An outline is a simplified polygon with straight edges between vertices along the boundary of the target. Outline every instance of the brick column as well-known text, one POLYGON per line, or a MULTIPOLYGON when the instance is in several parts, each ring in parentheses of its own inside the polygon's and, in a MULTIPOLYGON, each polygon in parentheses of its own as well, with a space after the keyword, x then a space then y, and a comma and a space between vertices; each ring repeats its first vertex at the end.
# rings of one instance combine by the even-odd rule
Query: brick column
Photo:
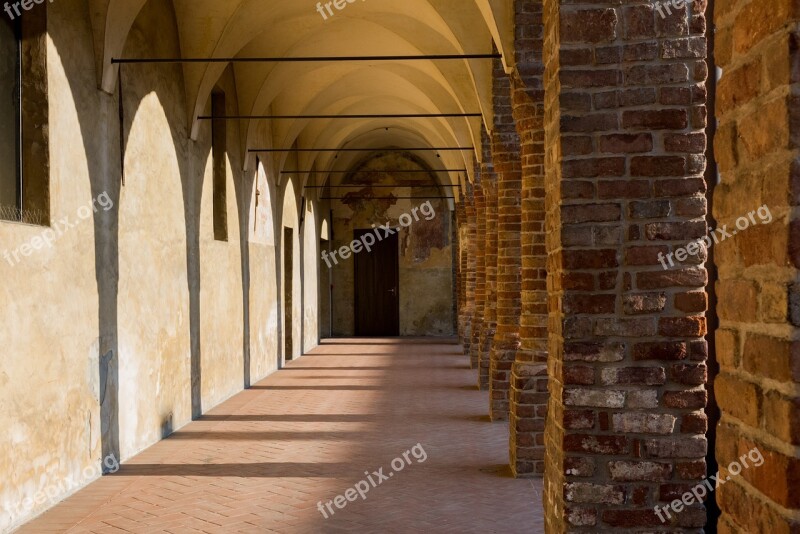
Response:
POLYGON ((800 341, 800 272, 800 220, 797 215, 800 196, 800 101, 798 97, 800 42, 797 32, 800 4, 787 0, 719 1, 715 18, 718 29, 715 58, 723 73, 719 82, 716 102, 718 122, 715 149, 721 181, 715 190, 714 215, 720 229, 725 223, 733 236, 713 249, 720 280, 717 285, 719 326, 716 341, 720 372, 714 384, 721 417, 715 446, 721 477, 731 477, 716 493, 722 513, 718 532, 800 532, 800 341), (743 454, 749 465, 738 476, 727 468, 734 461, 741 463, 743 454))
POLYGON ((479 335, 478 359, 479 371, 479 388, 486 391, 489 387, 490 352, 496 329, 497 281, 497 257, 498 249, 497 220, 498 212, 497 177, 494 171, 491 155, 491 144, 488 134, 484 129, 482 136, 483 161, 481 170, 485 207, 486 232, 483 237, 485 241, 484 260, 486 294, 484 305, 484 317, 479 335))
POLYGON ((471 323, 474 309, 475 279, 475 272, 476 260, 475 256, 476 246, 476 214, 474 202, 474 190, 471 182, 467 182, 465 202, 465 210, 466 220, 464 256, 462 263, 464 271, 464 281, 465 287, 464 304, 462 308, 463 335, 462 342, 465 354, 470 354, 471 334, 471 323))
POLYGON ((461 302, 463 298, 463 289, 461 286, 462 277, 461 276, 461 208, 463 204, 460 202, 455 205, 455 209, 453 213, 453 270, 454 274, 453 287, 455 310, 453 310, 453 329, 458 337, 460 343, 461 337, 461 325, 459 320, 461 315, 461 302))
POLYGON ((519 337, 521 306, 521 258, 520 241, 521 219, 521 174, 520 143, 512 111, 510 80, 505 73, 499 60, 495 60, 493 92, 494 110, 494 129, 492 133, 492 158, 497 177, 498 220, 497 227, 498 252, 497 257, 497 306, 496 310, 497 324, 490 354, 490 415, 493 420, 505 420, 509 419, 511 369, 519 346, 519 337))
POLYGON ((625 2, 545 0, 546 176, 550 402, 546 426, 545 509, 548 533, 576 530, 630 532, 703 527, 706 514, 701 504, 691 503, 662 523, 653 507, 673 501, 704 478, 706 449, 705 384, 707 351, 705 309, 707 275, 700 252, 665 271, 657 258, 706 235, 704 156, 697 148, 705 139, 705 22, 702 14, 689 17, 687 6, 661 18, 650 1, 625 2))
POLYGON ((462 237, 464 225, 464 199, 462 197, 460 202, 456 203, 456 240, 455 244, 456 250, 455 268, 456 272, 456 334, 460 343, 463 338, 464 333, 462 329, 461 318, 461 307, 464 301, 464 284, 463 269, 461 266, 461 257, 464 247, 464 238, 462 237))
POLYGON ((464 337, 465 319, 467 300, 467 256, 469 233, 469 226, 467 223, 467 205, 466 190, 462 194, 461 201, 456 206, 456 219, 458 222, 458 334, 459 341, 463 346, 465 341, 464 337))
POLYGON ((485 194, 481 182, 481 172, 476 172, 476 182, 474 191, 476 218, 476 241, 475 298, 472 321, 471 345, 469 354, 472 368, 476 370, 479 366, 479 359, 480 335, 483 327, 484 311, 486 296, 486 260, 485 256, 486 240, 485 194))
POLYGON ((515 48, 517 62, 511 89, 513 114, 520 139, 522 169, 522 225, 520 234, 522 265, 520 344, 512 370, 510 420, 510 456, 512 472, 515 476, 536 475, 541 476, 544 472, 544 430, 547 406, 547 306, 544 186, 544 101, 542 47, 543 29, 541 0, 536 0, 516 1, 516 33, 515 48))

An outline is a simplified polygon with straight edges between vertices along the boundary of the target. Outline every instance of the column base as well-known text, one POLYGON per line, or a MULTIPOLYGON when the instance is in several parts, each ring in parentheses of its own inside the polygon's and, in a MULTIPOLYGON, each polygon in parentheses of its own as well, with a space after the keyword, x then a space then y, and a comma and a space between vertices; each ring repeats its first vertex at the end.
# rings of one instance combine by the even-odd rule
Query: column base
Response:
POLYGON ((511 392, 509 420, 510 432, 510 465, 513 475, 517 478, 543 478, 545 468, 544 457, 545 452, 544 435, 548 398, 547 387, 548 383, 547 364, 542 362, 514 362, 511 372, 511 392))

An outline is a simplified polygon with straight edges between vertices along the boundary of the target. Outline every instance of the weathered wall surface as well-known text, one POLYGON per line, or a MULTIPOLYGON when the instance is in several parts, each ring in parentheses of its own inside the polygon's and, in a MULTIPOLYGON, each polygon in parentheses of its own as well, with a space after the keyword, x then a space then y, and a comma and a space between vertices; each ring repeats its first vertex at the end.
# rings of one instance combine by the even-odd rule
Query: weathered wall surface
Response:
POLYGON ((304 352, 316 347, 319 341, 319 326, 320 314, 317 304, 319 300, 320 261, 318 216, 319 210, 317 203, 307 198, 303 227, 303 255, 302 260, 303 278, 302 291, 303 289, 302 312, 303 316, 302 347, 304 352))
POLYGON ((714 384, 721 415, 716 444, 716 454, 722 477, 730 476, 730 482, 718 488, 717 500, 722 511, 718 532, 800 532, 800 352, 798 348, 798 276, 800 243, 798 161, 800 150, 797 91, 799 54, 796 29, 800 14, 798 3, 780 0, 742 0, 717 3, 716 21, 718 29, 715 57, 722 74, 718 87, 716 112, 720 124, 714 144, 721 181, 715 190, 714 214, 719 227, 738 228, 737 221, 760 209, 754 225, 714 248, 719 277, 717 286, 719 326, 716 336, 720 372, 714 384), (752 450, 750 466, 738 475, 726 467, 752 450), (755 449, 760 451, 763 464, 754 463, 755 449))
MULTIPOLYGON (((50 145, 52 221, 70 220, 52 245, 15 261, 0 261, 0 312, 3 318, 0 341, 4 351, 0 372, 0 531, 25 521, 99 475, 102 458, 112 452, 123 461, 278 367, 280 253, 276 252, 277 198, 274 169, 244 172, 238 124, 228 123, 227 241, 214 241, 210 123, 202 124, 197 142, 189 139, 182 68, 173 66, 133 66, 124 68, 125 138, 125 184, 121 187, 117 98, 98 91, 88 5, 81 0, 35 6, 48 11, 48 80, 50 145), (92 200, 105 194, 102 205, 92 212, 92 200), (262 202, 255 207, 256 190, 262 202)), ((126 57, 166 57, 180 55, 170 3, 151 1, 143 8, 126 45, 126 57)), ((315 284, 304 303, 301 292, 300 263, 296 263, 294 300, 297 304, 295 336, 298 357, 302 330, 317 333, 315 284)), ((12 252, 42 235, 45 228, 2 222, 0 226, 0 250, 12 252)), ((237 110, 233 78, 225 75, 219 83, 228 93, 228 111, 237 110)), ((293 244, 297 260, 304 236, 301 231, 293 244)), ((304 349, 314 347, 316 336, 307 336, 304 349)))
MULTIPOLYGON (((197 269, 199 257, 187 260, 187 250, 201 251, 208 238, 209 224, 197 224, 197 197, 205 186, 210 186, 211 164, 207 163, 209 140, 207 128, 199 145, 201 152, 196 160, 188 141, 185 126, 179 121, 184 115, 180 71, 173 67, 136 66, 123 72, 126 112, 126 136, 125 181, 117 208, 119 228, 117 244, 119 263, 118 322, 117 327, 118 349, 114 357, 117 363, 119 386, 119 444, 121 456, 128 458, 191 419, 193 398, 182 393, 191 390, 193 357, 189 334, 195 320, 201 320, 204 297, 198 298, 198 286, 189 282, 198 273, 188 271, 187 263, 197 269)), ((152 37, 147 29, 162 26, 171 18, 170 11, 153 4, 146 7, 133 32, 125 53, 132 56, 174 54, 178 48, 174 33, 165 30, 152 37)), ((210 360, 217 347, 200 344, 200 359, 204 347, 210 360)), ((207 380, 201 374, 199 387, 207 386, 207 380)), ((52 119, 55 130, 60 125, 52 119)))
MULTIPOLYGON (((331 311, 331 272, 322 262, 319 255, 314 259, 318 262, 320 276, 319 277, 319 338, 326 338, 331 337, 332 333, 331 328, 332 322, 331 311)), ((330 237, 330 200, 316 202, 317 209, 319 213, 317 220, 319 227, 319 248, 318 253, 321 254, 323 250, 328 250, 330 237)))
MULTIPOLYGON (((100 457, 100 427, 98 357, 102 352, 98 333, 99 315, 98 287, 95 278, 95 245, 98 227, 112 224, 115 212, 102 210, 81 221, 76 213, 80 207, 90 204, 97 188, 104 189, 103 180, 112 173, 113 161, 87 160, 85 146, 117 145, 115 130, 103 127, 115 115, 114 101, 89 89, 95 84, 90 32, 82 12, 66 13, 62 6, 51 9, 51 24, 61 40, 72 42, 71 49, 60 53, 52 41, 48 43, 49 87, 52 95, 49 104, 52 127, 50 131, 52 171, 51 178, 52 215, 55 222, 67 217, 75 226, 67 230, 53 243, 12 265, 6 260, 0 262, 0 314, 3 318, 0 337, 3 353, 0 371, 0 463, 0 531, 46 507, 46 495, 36 504, 32 499, 51 482, 75 476, 100 457), (78 115, 89 107, 93 110, 85 127, 78 115), (82 126, 95 134, 82 139, 82 126), (90 175, 99 182, 96 188, 90 184, 90 175), (73 101, 73 94, 83 102, 79 105, 73 101)), ((43 228, 4 222, 0 224, 0 247, 10 253, 42 236, 43 228)))
MULTIPOLYGON (((436 199, 430 201, 436 216, 428 220, 423 216, 399 233, 399 262, 400 336, 453 335, 453 311, 451 213, 445 200, 436 199)), ((428 174, 420 173, 385 173, 382 169, 424 170, 417 163, 395 153, 373 158, 359 169, 361 173, 344 178, 341 182, 353 187, 337 188, 335 196, 344 196, 348 199, 332 202, 334 233, 333 250, 349 245, 356 229, 365 229, 390 223, 394 229, 400 226, 398 219, 404 214, 411 214, 413 209, 425 203, 426 199, 370 199, 376 197, 443 196, 428 174), (368 184, 398 186, 394 188, 369 188, 368 184), (412 184, 431 187, 403 187, 412 184)), ((354 334, 354 261, 352 257, 332 267, 333 293, 334 335, 345 336, 354 334)))
POLYGON ((269 178, 263 163, 259 162, 257 172, 248 186, 254 200, 250 204, 251 214, 249 228, 250 235, 249 258, 249 285, 250 305, 248 309, 250 330, 249 342, 251 383, 278 369, 278 359, 276 355, 280 354, 279 321, 280 309, 279 305, 277 251, 275 214, 277 210, 277 194, 275 181, 269 178))

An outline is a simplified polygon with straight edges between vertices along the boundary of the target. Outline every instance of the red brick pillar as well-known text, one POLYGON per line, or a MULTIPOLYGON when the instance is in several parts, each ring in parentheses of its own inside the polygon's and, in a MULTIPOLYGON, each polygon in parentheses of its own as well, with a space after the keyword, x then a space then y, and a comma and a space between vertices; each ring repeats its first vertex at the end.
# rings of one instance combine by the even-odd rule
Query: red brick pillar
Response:
POLYGON ((497 226, 498 253, 497 258, 497 298, 496 311, 497 325, 490 352, 490 415, 493 420, 505 420, 509 419, 511 369, 520 343, 519 338, 521 303, 521 258, 520 241, 521 219, 521 167, 519 138, 512 113, 510 79, 505 73, 499 60, 495 60, 493 92, 494 110, 494 129, 492 133, 492 159, 497 178, 498 219, 497 226))
POLYGON ((800 221, 797 208, 800 203, 800 100, 798 93, 800 54, 800 37, 797 32, 800 4, 787 0, 717 1, 716 22, 718 28, 715 59, 722 72, 716 100, 718 127, 714 148, 721 180, 714 194, 714 216, 720 229, 725 225, 733 236, 715 246, 714 255, 719 275, 717 288, 719 325, 716 336, 717 358, 721 370, 714 384, 721 416, 716 443, 716 455, 725 484, 717 489, 717 500, 722 511, 718 532, 800 532, 800 341, 800 221), (743 459, 750 464, 737 475, 728 466, 743 459))
POLYGON ((707 273, 698 254, 665 270, 658 258, 706 235, 704 157, 695 147, 704 143, 706 122, 705 85, 707 71, 704 15, 689 16, 687 6, 662 18, 649 0, 627 2, 544 0, 545 105, 548 278, 550 402, 546 424, 545 505, 547 532, 564 532, 582 528, 591 531, 636 532, 703 527, 706 513, 700 503, 683 504, 662 523, 653 507, 669 504, 705 477, 705 363, 707 356, 705 308, 707 273))
POLYGON ((465 294, 463 310, 463 335, 462 342, 465 354, 470 354, 471 332, 471 323, 474 311, 475 281, 476 281, 475 274, 476 258, 475 254, 477 233, 476 228, 476 213, 474 201, 474 189, 472 183, 468 181, 465 202, 466 225, 464 277, 465 279, 465 294))
POLYGON ((513 113, 520 139, 522 170, 522 224, 520 237, 522 265, 520 344, 512 370, 510 420, 510 453, 511 467, 515 476, 536 475, 541 476, 544 472, 544 432, 547 404, 547 305, 544 186, 544 102, 542 48, 543 27, 541 0, 536 0, 516 1, 516 30, 515 49, 517 62, 511 88, 513 113))
POLYGON ((458 220, 458 269, 459 275, 458 298, 458 334, 459 340, 466 350, 469 342, 466 338, 467 316, 467 310, 469 303, 467 296, 467 285, 469 258, 469 218, 467 214, 467 208, 469 201, 467 186, 462 193, 461 201, 456 206, 456 217, 458 220))
POLYGON ((491 144, 488 134, 484 129, 482 137, 483 162, 481 167, 482 183, 484 198, 486 226, 484 252, 485 288, 484 317, 479 335, 478 360, 479 372, 479 388, 486 391, 489 387, 490 352, 496 329, 497 281, 497 265, 498 243, 497 227, 498 213, 497 177, 494 171, 491 155, 491 144))
POLYGON ((482 185, 482 173, 476 171, 476 182, 474 192, 476 219, 476 240, 475 299, 471 327, 471 344, 469 353, 472 368, 476 370, 479 366, 479 353, 480 335, 483 326, 484 308, 486 297, 486 265, 485 261, 486 239, 485 194, 482 185))
POLYGON ((465 280, 466 258, 465 254, 466 240, 465 236, 466 232, 466 214, 463 195, 455 207, 456 229, 457 242, 456 243, 456 272, 457 284, 456 288, 457 296, 457 306, 456 323, 457 333, 460 342, 463 342, 463 307, 465 303, 465 280))
POLYGON ((456 325, 456 334, 460 342, 462 338, 462 320, 461 322, 464 287, 463 289, 462 265, 461 264, 463 243, 462 242, 463 212, 463 197, 455 205, 455 220, 456 227, 455 231, 456 239, 455 245, 456 249, 456 256, 454 262, 454 267, 456 271, 456 308, 457 308, 455 321, 456 325))

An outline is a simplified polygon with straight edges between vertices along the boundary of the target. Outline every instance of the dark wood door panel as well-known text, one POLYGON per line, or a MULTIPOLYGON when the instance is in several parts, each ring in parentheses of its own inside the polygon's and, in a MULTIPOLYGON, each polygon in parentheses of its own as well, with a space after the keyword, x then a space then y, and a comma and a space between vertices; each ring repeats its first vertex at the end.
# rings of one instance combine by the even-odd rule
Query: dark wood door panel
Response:
MULTIPOLYGON (((371 251, 364 250, 354 255, 355 323, 357 336, 399 336, 399 242, 396 234, 375 243, 371 251)), ((373 232, 373 230, 354 230, 354 238, 359 241, 361 236, 373 232)))

